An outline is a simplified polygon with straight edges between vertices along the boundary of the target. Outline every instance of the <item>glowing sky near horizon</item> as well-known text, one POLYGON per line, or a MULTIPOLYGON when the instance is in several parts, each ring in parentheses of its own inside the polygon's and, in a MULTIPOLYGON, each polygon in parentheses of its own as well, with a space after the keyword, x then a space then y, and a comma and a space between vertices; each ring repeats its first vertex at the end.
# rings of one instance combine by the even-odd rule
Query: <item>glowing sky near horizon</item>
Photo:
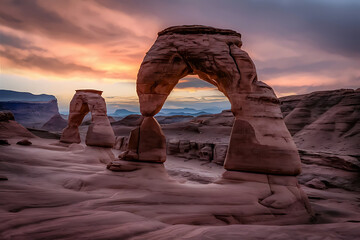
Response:
MULTIPOLYGON (((124 108, 135 110, 138 104, 135 89, 136 75, 143 58, 157 37, 157 32, 167 27, 175 25, 196 24, 232 29, 241 33, 243 37, 243 49, 248 52, 255 62, 260 80, 270 84, 275 90, 278 96, 307 93, 312 91, 342 88, 356 88, 360 86, 360 2, 352 0, 336 1, 315 0, 295 1, 274 0, 238 1, 193 0, 173 1, 158 0, 150 1, 86 0, 71 0, 53 1, 41 0, 17 1, 1 0, 0 8, 0 89, 30 92, 36 94, 45 93, 54 95, 58 98, 60 110, 66 110, 75 90, 82 88, 91 88, 103 90, 109 109, 124 108)), ((210 106, 229 107, 226 98, 213 87, 191 76, 182 80, 168 98, 167 107, 187 107, 202 108, 210 106)))

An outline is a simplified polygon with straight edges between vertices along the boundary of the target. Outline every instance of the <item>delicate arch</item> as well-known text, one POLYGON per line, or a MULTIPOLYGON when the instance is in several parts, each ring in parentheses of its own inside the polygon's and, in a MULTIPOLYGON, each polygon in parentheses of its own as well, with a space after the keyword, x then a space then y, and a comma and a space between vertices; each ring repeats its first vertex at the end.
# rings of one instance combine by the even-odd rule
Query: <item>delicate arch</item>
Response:
POLYGON ((263 173, 276 174, 295 175, 300 172, 300 159, 295 145, 290 134, 285 126, 279 106, 279 102, 271 87, 257 80, 255 65, 247 53, 241 49, 241 35, 235 31, 195 25, 173 27, 163 30, 143 60, 137 78, 137 92, 139 99, 141 113, 144 117, 140 127, 134 130, 130 136, 129 149, 121 157, 125 159, 153 162, 164 162, 166 158, 165 138, 158 123, 153 116, 160 111, 168 96, 180 79, 190 74, 196 74, 202 79, 214 85, 229 99, 235 119, 226 159, 224 166, 227 170, 236 170, 263 173))

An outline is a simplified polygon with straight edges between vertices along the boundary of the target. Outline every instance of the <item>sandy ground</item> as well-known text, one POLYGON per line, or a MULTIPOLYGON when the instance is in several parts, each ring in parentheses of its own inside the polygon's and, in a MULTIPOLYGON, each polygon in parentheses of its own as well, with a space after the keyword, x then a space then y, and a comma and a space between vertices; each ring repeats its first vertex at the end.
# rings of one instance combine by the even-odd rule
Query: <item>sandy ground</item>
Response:
POLYGON ((10 139, 11 146, 0 146, 0 239, 226 239, 356 239, 360 234, 360 224, 359 193, 336 188, 324 190, 302 187, 309 196, 317 219, 315 224, 297 224, 301 222, 307 222, 303 218, 303 209, 293 209, 291 214, 285 214, 279 210, 271 209, 261 204, 261 200, 265 199, 272 194, 267 185, 257 182, 233 182, 225 181, 220 177, 224 171, 221 166, 194 160, 187 160, 170 156, 165 164, 125 163, 136 166, 140 169, 132 172, 112 172, 106 169, 104 163, 120 152, 115 150, 99 148, 87 147, 82 144, 62 145, 56 140, 47 140, 36 138, 31 146, 20 146, 15 144, 18 139, 10 139))

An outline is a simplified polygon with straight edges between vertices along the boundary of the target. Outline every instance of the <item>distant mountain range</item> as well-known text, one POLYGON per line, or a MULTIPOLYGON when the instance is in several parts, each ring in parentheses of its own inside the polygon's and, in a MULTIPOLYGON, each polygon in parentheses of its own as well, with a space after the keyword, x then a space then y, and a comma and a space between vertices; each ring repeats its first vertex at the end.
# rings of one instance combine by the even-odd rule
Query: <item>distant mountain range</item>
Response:
MULTIPOLYGON (((174 109, 170 108, 164 108, 156 115, 159 116, 172 116, 176 115, 191 116, 196 116, 208 114, 213 114, 220 113, 223 109, 215 107, 213 108, 209 108, 197 110, 198 109, 188 108, 178 108, 174 109)), ((125 117, 129 115, 140 114, 140 112, 128 111, 130 110, 124 109, 118 109, 112 114, 108 114, 111 116, 121 117, 125 117)))
POLYGON ((56 100, 56 97, 52 95, 43 94, 37 95, 27 92, 19 92, 8 90, 0 90, 0 101, 3 102, 13 101, 26 102, 48 102, 54 100, 56 100))
POLYGON ((130 111, 126 109, 118 109, 112 114, 107 114, 111 116, 122 117, 126 117, 126 116, 135 114, 139 114, 141 113, 137 112, 130 111))

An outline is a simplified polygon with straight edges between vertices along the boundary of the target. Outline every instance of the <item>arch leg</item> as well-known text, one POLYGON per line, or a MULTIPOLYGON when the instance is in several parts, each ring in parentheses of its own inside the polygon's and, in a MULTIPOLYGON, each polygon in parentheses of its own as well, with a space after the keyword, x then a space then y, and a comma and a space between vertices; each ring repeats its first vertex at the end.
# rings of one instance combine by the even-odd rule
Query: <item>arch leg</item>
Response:
POLYGON ((244 94, 235 94, 230 96, 230 100, 232 105, 232 111, 235 116, 235 120, 232 131, 227 155, 224 166, 228 170, 232 170, 271 174, 286 175, 298 175, 301 169, 300 158, 296 147, 284 123, 278 100, 270 87, 258 81, 255 92, 244 94))
POLYGON ((70 108, 69 112, 68 125, 63 131, 60 140, 61 142, 70 143, 80 143, 81 141, 78 128, 79 126, 82 122, 84 118, 89 111, 88 105, 83 101, 82 97, 77 94, 76 93, 70 103, 70 108))
POLYGON ((157 120, 153 117, 145 117, 141 124, 140 128, 138 153, 140 161, 155 162, 165 162, 166 158, 166 141, 165 137, 157 120))
POLYGON ((87 132, 86 139, 86 145, 90 146, 109 147, 113 147, 115 140, 115 135, 112 128, 106 112, 106 105, 105 100, 101 97, 97 96, 92 98, 89 93, 88 100, 87 98, 90 111, 92 115, 92 120, 87 132))
POLYGON ((189 71, 188 67, 180 56, 172 48, 168 48, 167 54, 153 56, 151 51, 148 52, 139 70, 137 82, 137 93, 139 97, 140 109, 143 119, 139 127, 138 127, 131 132, 127 151, 119 156, 121 159, 159 163, 162 163, 166 161, 166 140, 159 124, 153 116, 157 114, 161 109, 168 96, 174 87, 182 77, 187 75, 189 71), (152 61, 148 61, 149 57, 152 61), (174 63, 174 58, 177 61, 174 63))

